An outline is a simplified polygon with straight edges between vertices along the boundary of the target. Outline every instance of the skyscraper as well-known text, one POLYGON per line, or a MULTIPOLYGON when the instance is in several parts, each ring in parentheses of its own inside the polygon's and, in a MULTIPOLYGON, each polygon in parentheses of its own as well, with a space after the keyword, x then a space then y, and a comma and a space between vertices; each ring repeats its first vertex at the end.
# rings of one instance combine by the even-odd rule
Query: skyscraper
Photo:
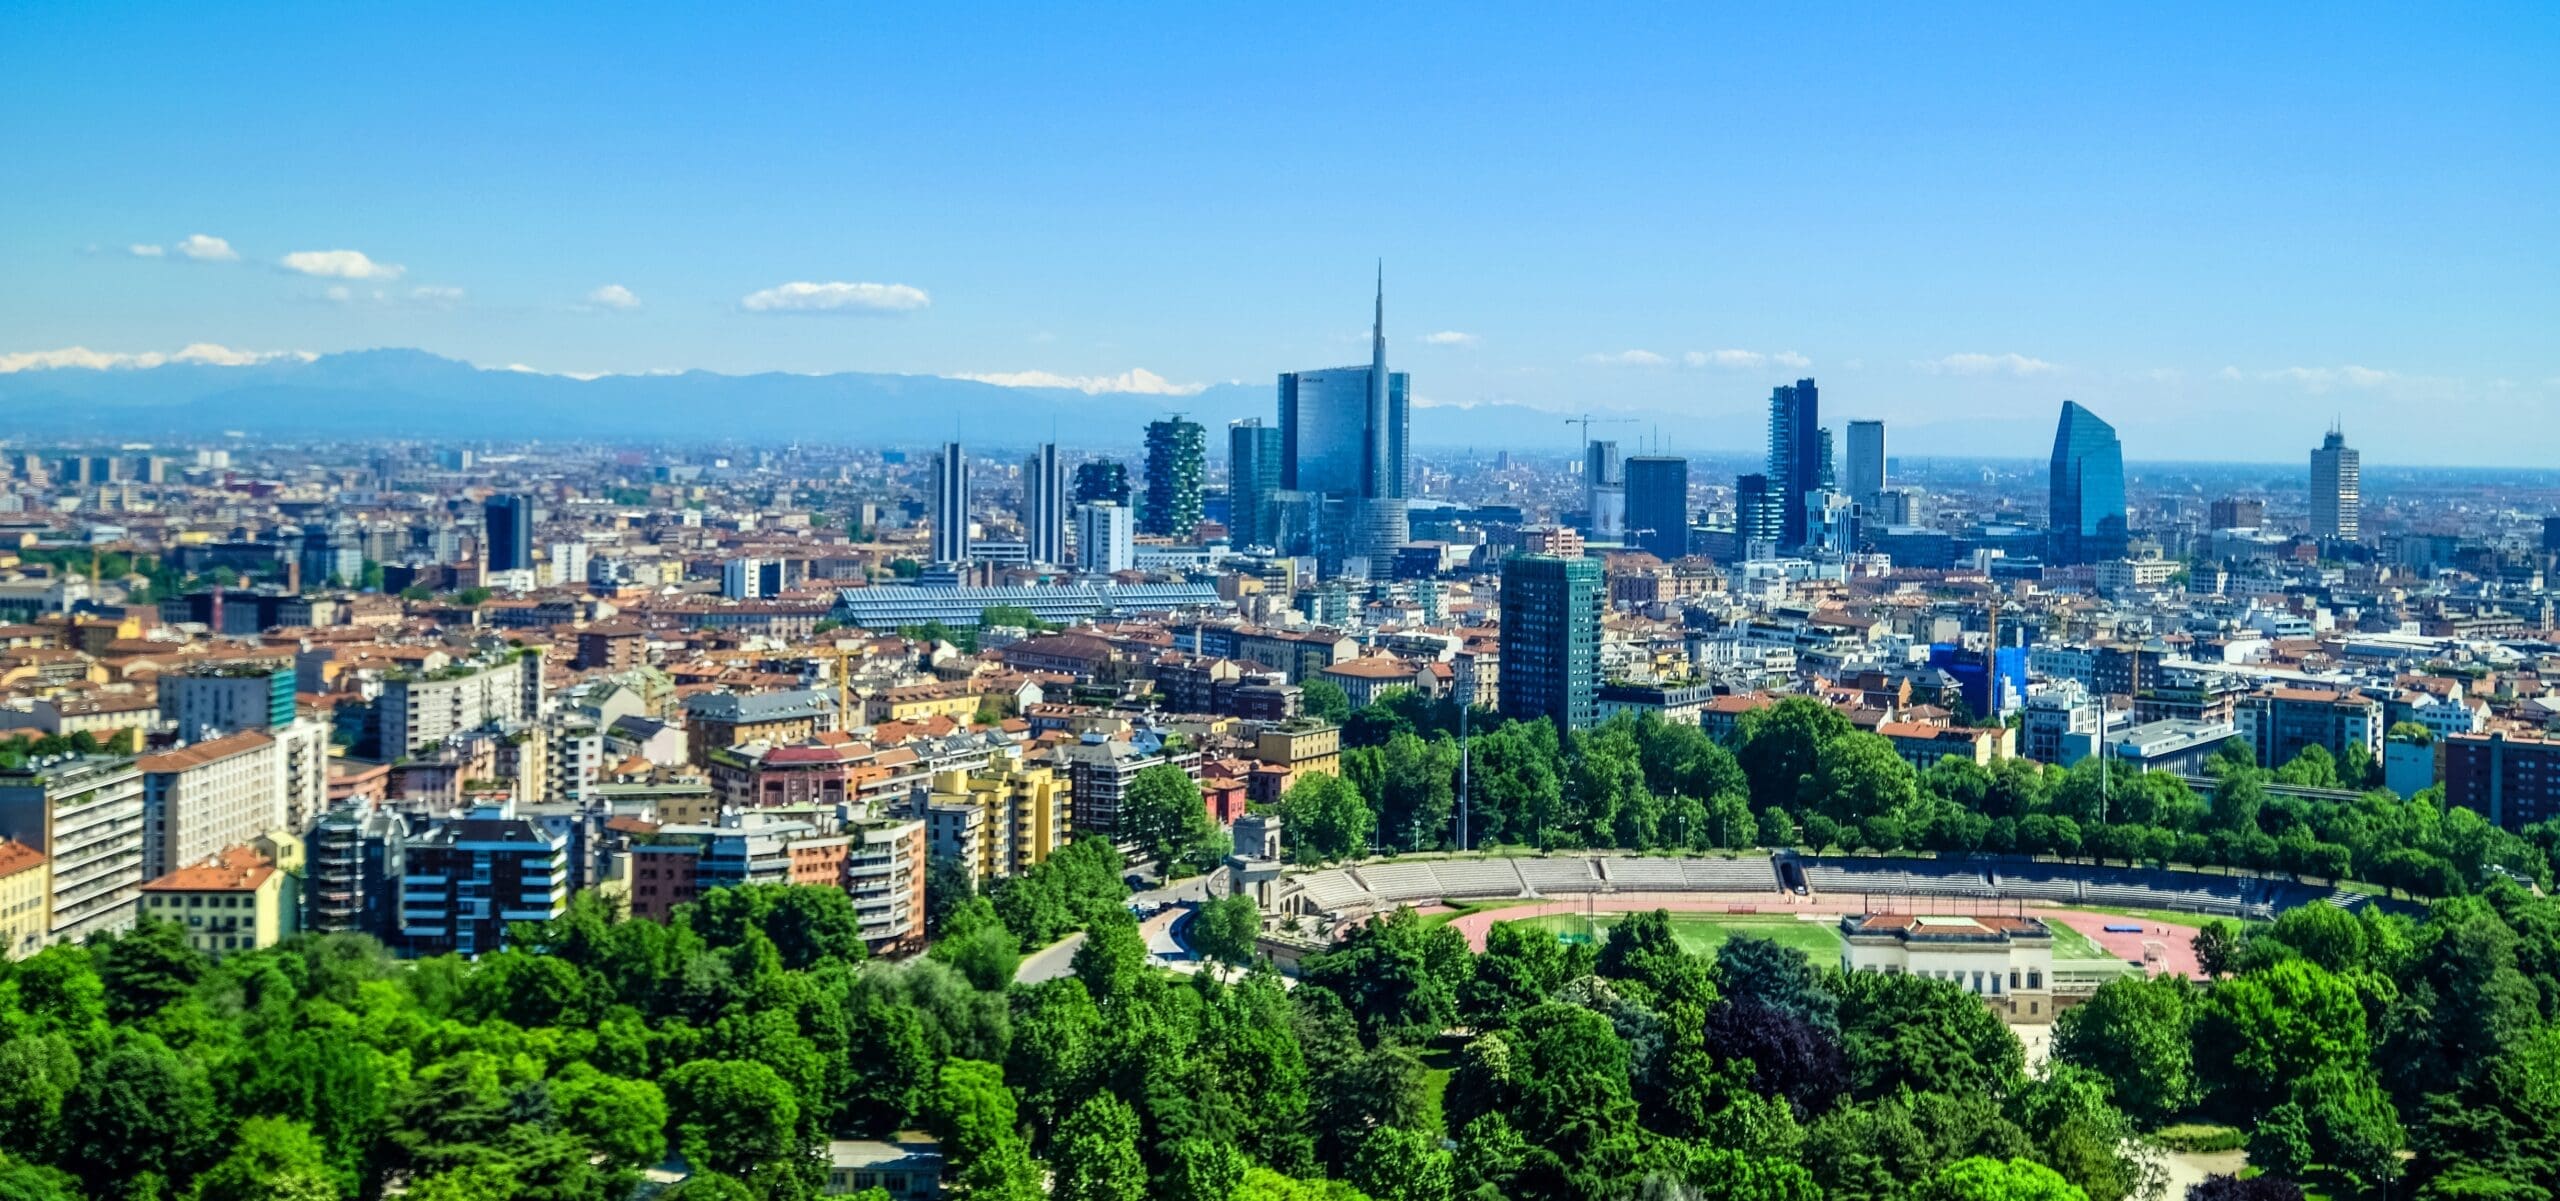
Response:
POLYGON ((1024 465, 1023 486, 1023 518, 1027 556, 1031 563, 1055 566, 1066 564, 1067 493, 1065 472, 1055 443, 1041 444, 1024 465))
POLYGON ((1669 456, 1634 456, 1625 460, 1625 526, 1629 542, 1667 561, 1688 554, 1688 460, 1669 456))
POLYGON ((1237 546, 1277 545, 1275 514, 1270 511, 1272 494, 1281 490, 1283 450, 1281 431, 1275 426, 1265 426, 1259 418, 1248 418, 1230 424, 1229 467, 1230 526, 1232 543, 1237 546))
POLYGON ((1138 523, 1140 533, 1188 540, 1202 519, 1201 489, 1205 460, 1205 428, 1177 415, 1148 425, 1146 436, 1145 490, 1138 523))
POLYGON ((1129 569, 1134 565, 1133 516, 1129 507, 1107 501, 1095 501, 1077 506, 1077 565, 1080 572, 1095 575, 1106 574, 1129 569))
POLYGON ((1585 445, 1584 476, 1585 532, 1594 538, 1614 540, 1623 538, 1628 528, 1626 518, 1627 496, 1626 482, 1618 445, 1615 441, 1587 441, 1585 445))
POLYGON ((2074 401, 2063 402, 2050 468, 2049 527, 2052 556, 2057 564, 2081 564, 2122 557, 2129 538, 2121 446, 2113 427, 2074 401))
POLYGON ((1847 454, 1845 490, 1850 499, 1864 510, 1871 512, 1879 507, 1880 497, 1887 487, 1886 458, 1886 433, 1884 421, 1859 420, 1847 423, 1846 432, 1847 454))
POLYGON ((484 505, 485 540, 487 571, 494 572, 529 569, 533 566, 532 549, 531 498, 519 495, 492 496, 484 505))
POLYGON ((1409 377, 1387 370, 1381 277, 1373 320, 1372 359, 1368 365, 1281 374, 1278 386, 1278 421, 1281 437, 1282 489, 1318 494, 1336 526, 1322 539, 1334 557, 1389 555, 1409 537, 1405 501, 1408 477, 1409 377))
POLYGON ((970 497, 969 462, 962 444, 956 441, 943 444, 932 465, 931 491, 929 513, 932 558, 937 563, 958 563, 966 561, 970 554, 968 518, 970 497))
POLYGON ((1801 548, 1806 536, 1806 494, 1821 486, 1825 465, 1825 441, 1819 418, 1818 390, 1812 378, 1773 388, 1768 423, 1768 484, 1779 505, 1781 526, 1778 540, 1782 549, 1801 548))
POLYGON ((1076 469, 1073 502, 1078 505, 1099 501, 1127 505, 1131 499, 1126 466, 1114 460, 1100 459, 1081 463, 1076 469))
POLYGON ((2360 453, 2345 444, 2342 430, 2334 426, 2325 436, 2322 445, 2311 452, 2310 500, 2311 536, 2323 540, 2356 541, 2360 533, 2360 453))
POLYGON ((1596 724, 1602 579, 1601 565, 1596 559, 1521 555, 1503 561, 1500 601, 1501 670, 1498 691, 1500 711, 1507 717, 1525 720, 1547 717, 1561 732, 1596 724))
POLYGON ((1782 504, 1767 475, 1749 474, 1736 479, 1736 535, 1738 558, 1749 559, 1774 552, 1783 533, 1782 504))

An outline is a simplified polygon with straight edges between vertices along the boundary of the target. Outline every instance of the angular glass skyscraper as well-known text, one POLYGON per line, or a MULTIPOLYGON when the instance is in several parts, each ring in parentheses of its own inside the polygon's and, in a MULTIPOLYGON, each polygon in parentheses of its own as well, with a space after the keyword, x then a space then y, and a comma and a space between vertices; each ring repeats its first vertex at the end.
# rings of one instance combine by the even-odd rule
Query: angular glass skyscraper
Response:
POLYGON ((1827 469, 1827 440, 1820 425, 1818 391, 1813 379, 1803 379, 1790 386, 1776 386, 1771 396, 1768 432, 1768 481, 1781 510, 1780 548, 1792 550, 1805 544, 1807 524, 1806 494, 1822 486, 1827 469))
POLYGON ((1635 456, 1624 459, 1626 532, 1630 543, 1665 560, 1681 558, 1688 553, 1688 460, 1670 456, 1635 456))
POLYGON ((1846 431, 1847 455, 1844 492, 1864 511, 1861 515, 1872 519, 1886 485, 1886 433, 1884 421, 1860 420, 1847 423, 1846 431))
POLYGON ((1314 494, 1327 514, 1327 559, 1388 556, 1409 537, 1405 501, 1409 476, 1409 377, 1387 370, 1381 280, 1373 325, 1373 353, 1370 365, 1281 374, 1278 381, 1278 419, 1281 441, 1281 490, 1314 494))
POLYGON ((2128 518, 2120 442, 2112 426, 2075 402, 2063 402, 2051 463, 2049 529, 2052 560, 2058 564, 2080 564, 2121 557, 2127 552, 2128 518))
POLYGON ((931 554, 936 564, 962 563, 970 557, 969 512, 971 489, 968 457, 960 442, 943 443, 931 465, 931 491, 928 508, 931 554))
POLYGON ((1524 720, 1548 717, 1559 732, 1596 725, 1602 579, 1600 561, 1585 557, 1522 556, 1505 559, 1501 571, 1499 708, 1504 716, 1524 720))
POLYGON ((1228 474, 1230 540, 1235 547, 1278 545, 1272 494, 1282 490, 1284 449, 1280 430, 1254 417, 1231 423, 1228 474))

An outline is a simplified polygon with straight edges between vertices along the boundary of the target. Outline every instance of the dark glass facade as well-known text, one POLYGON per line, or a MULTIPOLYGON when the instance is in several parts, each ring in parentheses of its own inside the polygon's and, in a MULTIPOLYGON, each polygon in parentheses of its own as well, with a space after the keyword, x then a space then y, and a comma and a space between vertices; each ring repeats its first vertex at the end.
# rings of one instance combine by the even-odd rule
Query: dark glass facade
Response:
POLYGON ((1626 499, 1626 536, 1630 543, 1667 561, 1688 554, 1688 464, 1685 458, 1662 456, 1637 456, 1624 460, 1626 499))
POLYGON ((1525 720, 1547 717, 1562 731, 1596 724, 1601 605, 1603 578, 1600 562, 1586 557, 1516 556, 1505 560, 1502 571, 1499 707, 1504 716, 1525 720))

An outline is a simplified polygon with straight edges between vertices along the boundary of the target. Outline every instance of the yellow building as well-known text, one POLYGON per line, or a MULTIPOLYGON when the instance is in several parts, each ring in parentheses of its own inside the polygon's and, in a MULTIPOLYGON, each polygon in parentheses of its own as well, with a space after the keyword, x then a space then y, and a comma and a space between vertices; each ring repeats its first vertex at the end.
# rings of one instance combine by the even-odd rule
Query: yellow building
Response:
POLYGON ((979 689, 965 682, 951 682, 902 686, 881 691, 865 700, 866 719, 875 724, 888 722, 923 723, 941 715, 966 723, 978 712, 985 700, 979 689))
POLYGON ((1289 769, 1294 779, 1307 774, 1336 775, 1340 773, 1340 727, 1312 719, 1301 719, 1264 730, 1257 739, 1255 757, 1263 763, 1289 769))
POLYGON ((1045 766, 1025 766, 1016 758, 999 756, 982 772, 948 771, 933 775, 925 811, 930 854, 970 864, 974 876, 984 882, 1024 873, 1066 844, 1070 833, 1071 787, 1067 775, 1045 766))
POLYGON ((145 917, 176 921, 187 928, 191 944, 211 956, 272 946, 300 931, 298 873, 301 863, 301 842, 288 835, 274 834, 248 845, 230 848, 205 863, 179 869, 143 885, 141 911, 145 917))
POLYGON ((49 857, 24 843, 0 839, 0 959, 23 959, 44 948, 50 929, 51 874, 49 857))

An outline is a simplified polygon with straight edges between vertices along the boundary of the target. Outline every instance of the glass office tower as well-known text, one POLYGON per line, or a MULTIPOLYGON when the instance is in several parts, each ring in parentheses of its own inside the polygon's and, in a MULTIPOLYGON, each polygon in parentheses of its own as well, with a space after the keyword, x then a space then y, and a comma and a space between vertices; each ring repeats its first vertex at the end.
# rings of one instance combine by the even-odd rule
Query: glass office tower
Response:
POLYGON ((2049 532, 2052 559, 2058 564, 2081 564, 2123 557, 2128 542, 2128 518, 2121 447, 2113 427, 2074 401, 2063 402, 2051 463, 2049 532))

